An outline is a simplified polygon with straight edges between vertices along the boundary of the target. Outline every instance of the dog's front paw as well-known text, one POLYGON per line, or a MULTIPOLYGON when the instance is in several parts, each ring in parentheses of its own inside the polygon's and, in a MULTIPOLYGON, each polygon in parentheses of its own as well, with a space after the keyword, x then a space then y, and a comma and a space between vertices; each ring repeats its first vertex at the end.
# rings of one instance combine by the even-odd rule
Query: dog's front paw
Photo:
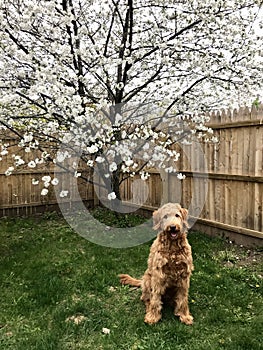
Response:
POLYGON ((188 325, 192 325, 193 323, 193 317, 190 315, 180 315, 180 321, 185 324, 188 325))
POLYGON ((161 319, 161 315, 156 315, 151 312, 147 312, 149 313, 146 313, 145 317, 144 322, 148 324, 155 324, 161 319))

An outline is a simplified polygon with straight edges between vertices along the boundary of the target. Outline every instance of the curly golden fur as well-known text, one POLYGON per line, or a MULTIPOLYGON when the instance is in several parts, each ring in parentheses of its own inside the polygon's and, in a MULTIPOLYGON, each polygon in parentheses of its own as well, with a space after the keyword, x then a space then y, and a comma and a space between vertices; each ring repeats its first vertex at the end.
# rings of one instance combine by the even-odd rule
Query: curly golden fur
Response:
POLYGON ((189 311, 188 302, 188 292, 190 281, 190 277, 194 267, 193 266, 191 248, 187 239, 187 231, 188 225, 187 221, 188 211, 176 203, 168 203, 153 213, 153 228, 159 232, 151 247, 148 259, 148 267, 141 280, 133 278, 126 274, 119 275, 121 283, 143 288, 141 299, 145 304, 146 308, 145 322, 149 324, 157 323, 161 318, 161 313, 163 300, 169 299, 174 305, 174 314, 179 317, 181 322, 191 326, 193 319, 189 311))

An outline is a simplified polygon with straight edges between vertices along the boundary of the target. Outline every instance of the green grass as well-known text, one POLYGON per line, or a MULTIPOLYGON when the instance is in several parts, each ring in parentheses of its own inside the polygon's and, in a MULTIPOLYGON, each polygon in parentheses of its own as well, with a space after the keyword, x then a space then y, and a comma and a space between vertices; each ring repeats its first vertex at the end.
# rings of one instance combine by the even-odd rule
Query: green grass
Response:
MULTIPOLYGON (((190 350, 200 349, 209 350, 225 349, 238 350, 262 350, 262 333, 263 325, 262 292, 263 263, 260 251, 249 250, 231 245, 196 232, 189 233, 189 240, 192 246, 195 269, 192 277, 189 301, 191 311, 195 319, 194 326, 187 326, 180 323, 169 307, 164 307, 163 320, 154 326, 144 325, 144 306, 140 301, 140 290, 135 290, 120 286, 117 276, 120 273, 129 273, 135 276, 141 276, 145 270, 149 249, 151 242, 133 248, 121 249, 107 248, 93 244, 74 233, 62 219, 52 215, 44 218, 14 219, 0 219, 0 252, 1 274, 0 315, 0 350, 67 350, 71 349, 136 350, 190 350), (103 328, 109 329, 111 334, 103 334, 103 328)), ((107 217, 106 211, 97 211, 97 217, 107 217)), ((131 220, 133 225, 141 220, 133 217, 131 220)))

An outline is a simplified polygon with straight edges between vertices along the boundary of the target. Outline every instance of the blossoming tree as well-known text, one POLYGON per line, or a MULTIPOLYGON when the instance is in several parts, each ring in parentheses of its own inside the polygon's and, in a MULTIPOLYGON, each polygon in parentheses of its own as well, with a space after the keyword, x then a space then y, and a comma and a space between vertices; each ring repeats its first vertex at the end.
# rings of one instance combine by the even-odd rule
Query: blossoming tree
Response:
MULTIPOLYGON (((261 83, 262 61, 259 53, 263 43, 255 28, 260 27, 260 11, 261 1, 251 0, 90 0, 51 0, 47 1, 29 0, 0 0, 0 7, 0 88, 0 130, 7 130, 14 134, 19 146, 27 151, 27 160, 19 155, 14 153, 14 165, 9 167, 6 174, 10 175, 20 166, 36 167, 49 161, 67 169, 75 177, 86 175, 78 171, 78 165, 74 162, 64 163, 70 159, 77 159, 103 177, 109 199, 120 199, 119 185, 128 177, 139 173, 142 179, 148 178, 147 167, 157 166, 167 171, 176 171, 176 161, 179 155, 173 146, 179 142, 188 142, 193 134, 199 137, 208 137, 212 130, 205 127, 206 112, 248 100, 256 94, 261 83), (35 156, 36 148, 40 152, 35 156)), ((42 195, 47 194, 49 184, 58 185, 58 179, 44 176, 42 195)), ((0 149, 2 156, 9 151, 9 145, 2 142, 0 149)), ((94 181, 94 177, 86 176, 87 181, 94 181)), ((65 188, 61 195, 68 195, 65 188)))

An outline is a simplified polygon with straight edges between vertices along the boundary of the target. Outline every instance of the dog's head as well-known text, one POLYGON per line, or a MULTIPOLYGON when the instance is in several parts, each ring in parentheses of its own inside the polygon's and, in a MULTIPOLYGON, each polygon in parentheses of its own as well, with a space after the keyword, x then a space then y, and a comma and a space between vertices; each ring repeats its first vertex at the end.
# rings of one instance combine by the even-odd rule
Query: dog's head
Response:
POLYGON ((187 219, 188 215, 188 210, 182 207, 177 203, 168 203, 163 206, 153 213, 153 229, 161 231, 167 233, 172 240, 174 240, 179 237, 181 233, 185 232, 188 227, 187 219))

